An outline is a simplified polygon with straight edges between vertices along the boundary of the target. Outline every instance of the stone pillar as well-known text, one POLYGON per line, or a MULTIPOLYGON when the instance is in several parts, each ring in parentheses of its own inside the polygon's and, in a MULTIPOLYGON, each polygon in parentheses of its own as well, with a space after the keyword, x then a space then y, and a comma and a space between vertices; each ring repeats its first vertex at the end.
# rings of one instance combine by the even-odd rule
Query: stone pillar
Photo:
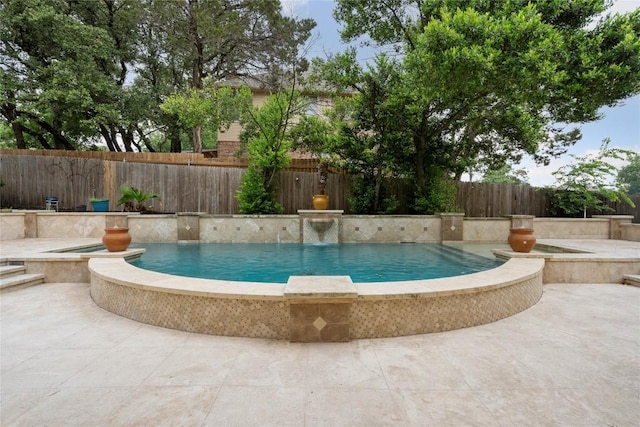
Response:
POLYGON ((631 215, 593 215, 592 218, 602 218, 609 219, 609 239, 616 240, 622 240, 622 224, 631 224, 634 217, 631 215))
POLYGON ((530 215, 510 215, 511 221, 510 228, 523 228, 534 229, 533 221, 536 216, 530 215))
POLYGON ((291 342, 345 342, 350 341, 350 312, 353 301, 357 298, 357 291, 349 276, 291 276, 284 290, 284 296, 288 301, 290 309, 290 318, 289 329, 291 342))
POLYGON ((200 240, 199 237, 200 230, 199 229, 199 223, 200 215, 197 213, 177 213, 177 239, 180 241, 196 241, 200 240))
POLYGON ((439 215, 441 219, 441 241, 463 241, 464 217, 464 213, 441 213, 439 215))
POLYGON ((25 226, 24 235, 25 238, 38 238, 37 214, 33 212, 26 212, 24 216, 24 228, 25 226))

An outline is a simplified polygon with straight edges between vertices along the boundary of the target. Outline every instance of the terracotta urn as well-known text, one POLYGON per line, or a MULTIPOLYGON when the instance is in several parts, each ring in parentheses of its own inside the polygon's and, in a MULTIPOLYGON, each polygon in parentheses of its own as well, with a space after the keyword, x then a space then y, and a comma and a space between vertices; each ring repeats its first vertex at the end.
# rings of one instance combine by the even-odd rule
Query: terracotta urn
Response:
POLYGON ((511 247, 513 251, 518 252, 528 253, 532 250, 536 243, 536 238, 534 235, 534 230, 530 228, 510 228, 510 234, 508 238, 508 242, 511 247))
POLYGON ((313 203, 314 209, 319 210, 326 210, 328 207, 329 202, 329 198, 328 195, 320 194, 318 195, 314 195, 313 198, 313 203))
POLYGON ((102 238, 102 241, 104 245, 109 252, 116 252, 125 251, 128 247, 132 239, 127 227, 115 227, 111 228, 105 228, 105 233, 102 238))

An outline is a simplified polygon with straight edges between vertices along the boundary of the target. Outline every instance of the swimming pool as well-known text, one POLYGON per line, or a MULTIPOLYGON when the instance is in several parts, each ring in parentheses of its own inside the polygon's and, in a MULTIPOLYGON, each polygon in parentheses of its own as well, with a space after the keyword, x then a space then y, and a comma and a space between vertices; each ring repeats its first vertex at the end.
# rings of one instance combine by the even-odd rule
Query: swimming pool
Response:
POLYGON ((313 276, 336 275, 350 276, 354 283, 402 281, 441 278, 469 274, 494 268, 502 264, 501 260, 485 258, 453 247, 440 244, 341 244, 325 245, 261 243, 235 243, 231 244, 209 243, 145 243, 131 246, 145 248, 147 252, 140 258, 129 262, 140 268, 181 276, 248 282, 287 283, 289 276, 313 276))

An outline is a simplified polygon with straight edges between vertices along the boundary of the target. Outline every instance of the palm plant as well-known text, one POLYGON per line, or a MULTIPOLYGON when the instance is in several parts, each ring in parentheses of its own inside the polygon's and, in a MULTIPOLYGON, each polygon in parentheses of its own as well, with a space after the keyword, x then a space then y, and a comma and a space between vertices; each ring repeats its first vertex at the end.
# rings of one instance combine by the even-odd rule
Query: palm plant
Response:
POLYGON ((144 204, 147 200, 160 197, 159 193, 146 193, 141 190, 124 183, 120 188, 120 191, 122 195, 118 201, 118 205, 124 204, 124 210, 127 211, 145 212, 150 209, 144 204))

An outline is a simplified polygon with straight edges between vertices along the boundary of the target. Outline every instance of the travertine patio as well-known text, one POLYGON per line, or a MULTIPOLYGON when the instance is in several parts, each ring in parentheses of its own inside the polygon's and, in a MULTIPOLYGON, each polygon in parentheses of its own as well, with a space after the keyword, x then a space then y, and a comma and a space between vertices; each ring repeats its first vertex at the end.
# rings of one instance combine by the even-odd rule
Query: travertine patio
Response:
POLYGON ((282 341, 200 335, 144 325, 101 310, 90 300, 87 283, 49 283, 1 295, 1 425, 42 425, 57 426, 80 425, 205 425, 238 426, 242 425, 307 426, 371 425, 512 426, 569 425, 636 426, 640 417, 640 288, 615 284, 546 284, 541 302, 526 311, 496 323, 444 333, 333 344, 294 344, 282 341))
MULTIPOLYGON (((638 426, 640 421, 640 288, 618 284, 545 283, 541 300, 528 310, 494 323, 450 332, 382 339, 363 339, 345 343, 298 344, 284 341, 202 335, 155 327, 129 320, 100 309, 89 297, 89 283, 46 283, 0 295, 0 425, 32 426, 209 425, 229 426, 264 425, 285 426, 459 425, 506 426, 575 425, 638 426)), ((640 256, 639 243, 605 240, 562 240, 555 243, 624 258, 640 256)), ((70 240, 20 239, 1 242, 0 257, 23 256, 69 244, 70 240)))

